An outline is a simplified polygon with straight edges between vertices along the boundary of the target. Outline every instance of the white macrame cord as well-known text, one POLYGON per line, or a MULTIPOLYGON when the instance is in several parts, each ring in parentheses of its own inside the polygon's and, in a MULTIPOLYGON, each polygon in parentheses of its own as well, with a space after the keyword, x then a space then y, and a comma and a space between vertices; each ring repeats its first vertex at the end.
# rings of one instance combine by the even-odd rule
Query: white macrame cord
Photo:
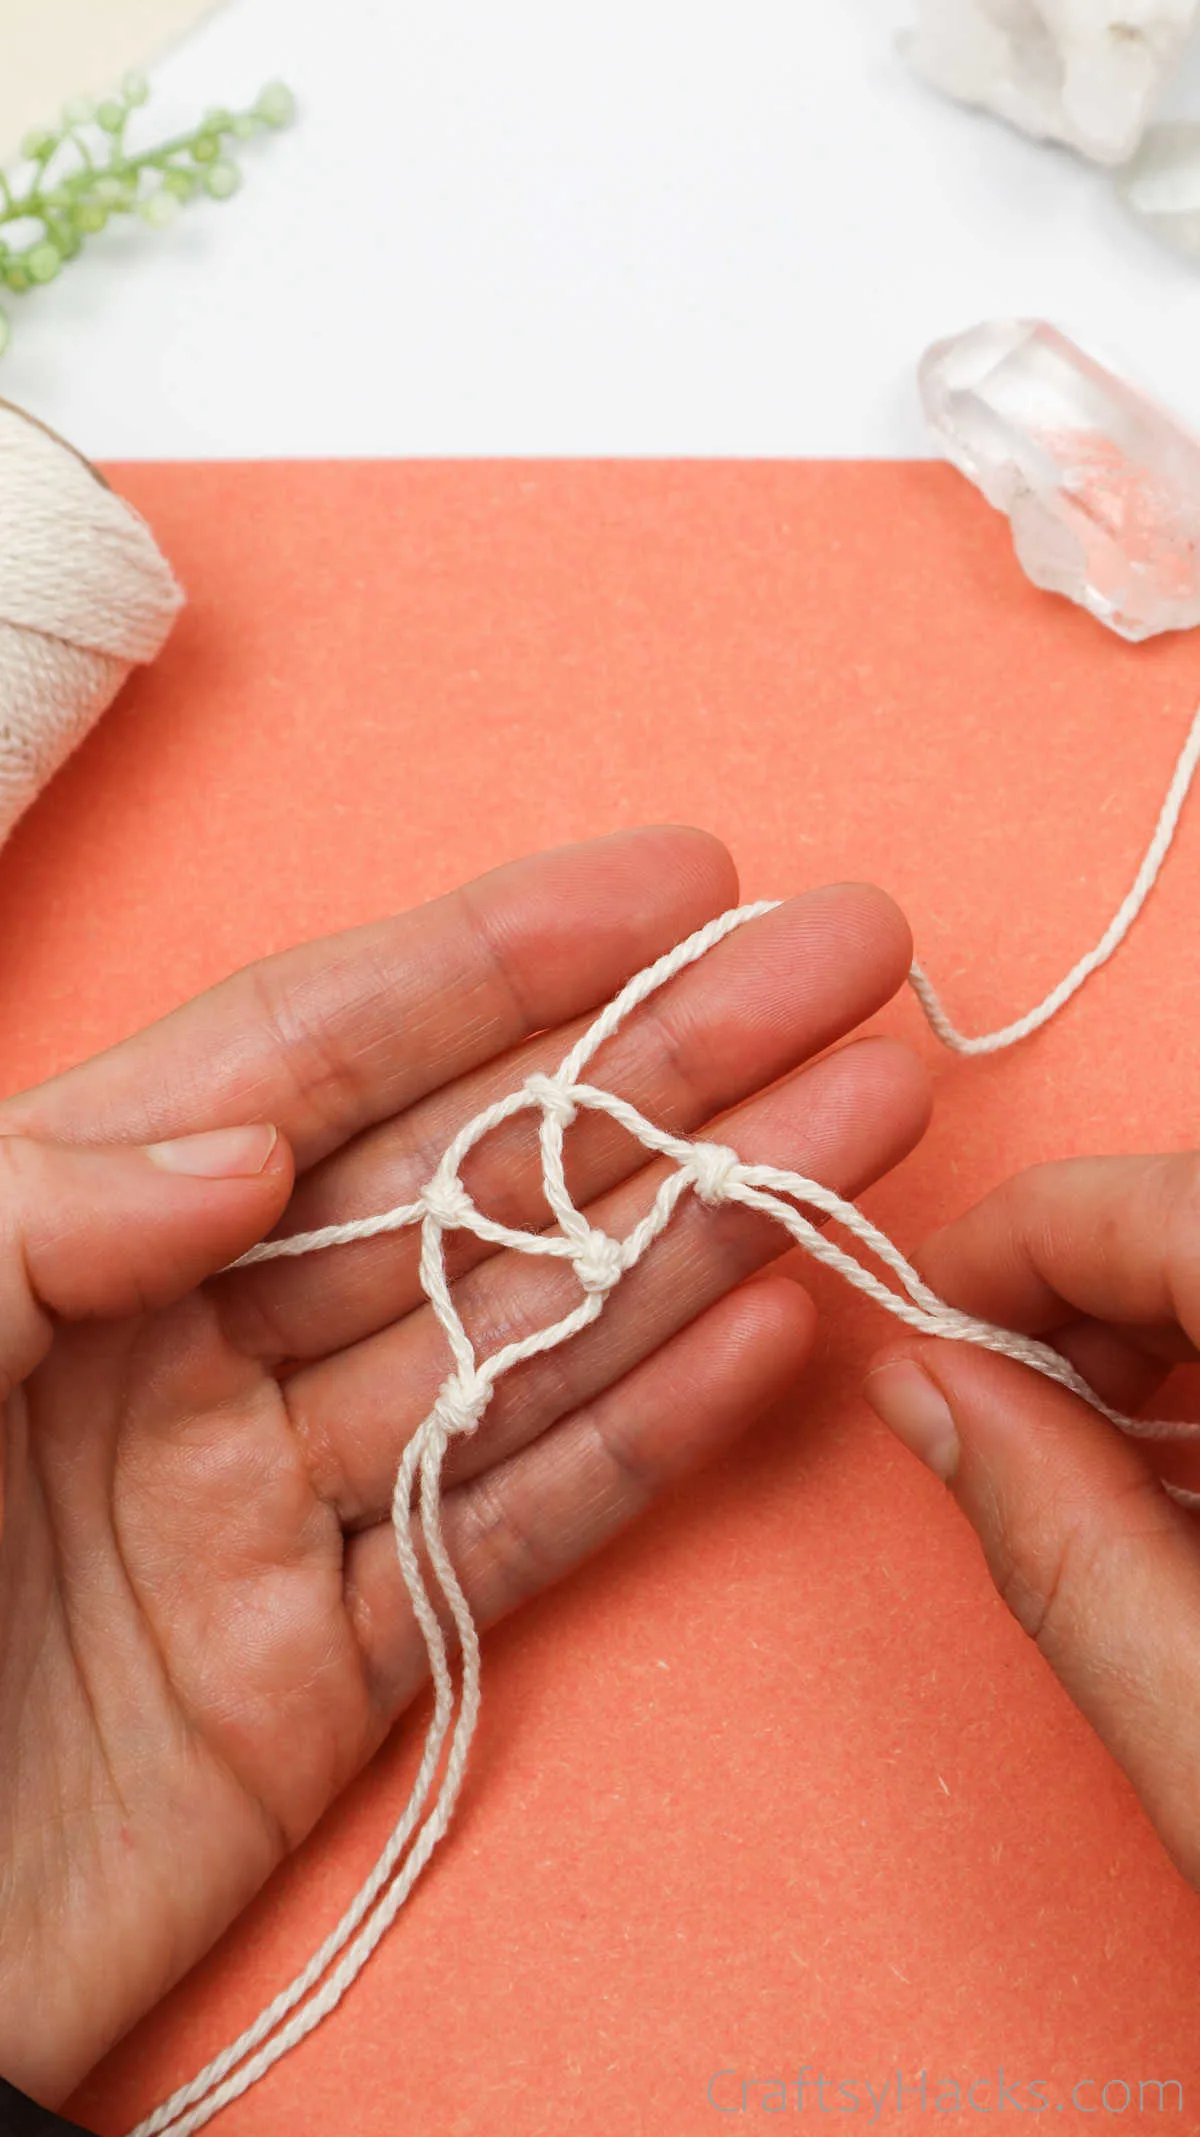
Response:
MULTIPOLYGON (((731 1202, 773 1218, 809 1254, 918 1333, 971 1343, 1014 1359, 1073 1392, 1127 1434, 1158 1439, 1195 1438, 1200 1425, 1132 1420, 1107 1406, 1067 1361, 1048 1345, 960 1312, 939 1299, 890 1240, 855 1207, 819 1182, 774 1166, 746 1164, 724 1143, 671 1136, 624 1099, 584 1079, 593 1056, 642 1002, 737 929, 774 910, 779 901, 761 901, 717 917, 628 982, 551 1074, 535 1074, 461 1128, 417 1199, 372 1216, 260 1244, 231 1266, 241 1269, 270 1259, 307 1254, 419 1225, 421 1283, 447 1339, 452 1365, 432 1408, 405 1449, 395 1486, 391 1516, 399 1565, 427 1648, 435 1700, 421 1762, 406 1809, 363 1888, 307 1966, 240 2037, 136 2127, 129 2137, 188 2137, 249 2088, 335 2008, 387 1931, 451 1820, 480 1706, 480 1650, 472 1613, 446 1549, 441 1520, 441 1472, 448 1443, 477 1430, 498 1380, 519 1363, 569 1340, 598 1318, 610 1293, 642 1259, 689 1191, 710 1207, 731 1202), (555 1323, 480 1360, 457 1311, 445 1266, 444 1235, 464 1229, 490 1245, 571 1262, 580 1286, 580 1301, 555 1323), (581 1109, 604 1113, 671 1166, 649 1209, 620 1241, 594 1228, 572 1202, 564 1176, 564 1135, 581 1109), (523 1111, 537 1112, 545 1195, 558 1232, 526 1232, 497 1223, 476 1208, 459 1175, 465 1158, 495 1127, 523 1111), (447 1643, 418 1559, 411 1528, 414 1490, 429 1566, 457 1634, 462 1672, 457 1706, 447 1643), (805 1208, 835 1222, 881 1265, 891 1283, 818 1228, 805 1208)), ((1200 754, 1198 710, 1136 881, 1100 942, 1034 1010, 996 1033, 970 1038, 956 1031, 917 964, 910 982, 938 1038, 962 1054, 987 1053, 1015 1043, 1047 1022, 1113 953, 1136 919, 1167 855, 1200 754)), ((1167 1486, 1189 1504, 1197 1495, 1167 1486)))

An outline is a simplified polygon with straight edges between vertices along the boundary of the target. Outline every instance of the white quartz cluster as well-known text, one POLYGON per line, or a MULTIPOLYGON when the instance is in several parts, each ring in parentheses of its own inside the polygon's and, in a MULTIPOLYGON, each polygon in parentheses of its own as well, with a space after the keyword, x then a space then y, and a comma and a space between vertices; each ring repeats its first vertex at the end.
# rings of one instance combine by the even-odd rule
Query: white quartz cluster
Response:
POLYGON ((1137 150, 1159 92, 1174 69, 1200 9, 1200 0, 916 0, 917 18, 901 45, 912 67, 936 87, 963 102, 987 108, 1033 136, 1060 140, 1100 163, 1122 164, 1137 150))
POLYGON ((1146 133, 1136 156, 1117 175, 1117 189, 1126 206, 1156 235, 1195 262, 1200 263, 1200 124, 1185 121, 1153 126, 1146 133))

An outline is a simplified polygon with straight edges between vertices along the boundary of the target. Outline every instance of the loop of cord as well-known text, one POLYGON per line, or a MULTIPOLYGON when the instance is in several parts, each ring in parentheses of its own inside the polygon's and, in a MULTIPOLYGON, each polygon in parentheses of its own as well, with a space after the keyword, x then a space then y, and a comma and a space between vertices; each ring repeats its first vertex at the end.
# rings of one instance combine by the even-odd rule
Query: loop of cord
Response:
MULTIPOLYGON (((335 2008, 389 1928, 451 1820, 479 1710, 480 1646, 471 1611, 446 1549, 441 1520, 441 1471, 448 1440, 477 1430, 498 1380, 520 1362, 569 1340, 597 1318, 613 1290, 660 1236, 687 1191, 711 1207, 732 1202, 773 1219, 809 1254, 916 1332, 970 1343, 1016 1360, 1074 1393, 1126 1434, 1155 1439, 1194 1439, 1200 1425, 1134 1419, 1112 1410, 1053 1347, 961 1312, 938 1298, 896 1246, 853 1205, 819 1182, 775 1166, 746 1164, 725 1144, 674 1136, 644 1117, 632 1104, 582 1077, 594 1054, 644 1000, 736 930, 775 909, 778 901, 759 901, 724 913, 635 976, 604 1009, 551 1076, 537 1074, 463 1125, 417 1200, 384 1212, 256 1246, 231 1266, 236 1269, 420 1227, 420 1281, 446 1337, 452 1365, 432 1408, 406 1447, 396 1482, 391 1516, 398 1561, 428 1653, 436 1701, 408 1805, 369 1877, 312 1960, 240 2037, 136 2127, 129 2137, 188 2137, 255 2082, 335 2008), (580 1300, 546 1327, 479 1360, 456 1308, 445 1266, 444 1235, 455 1228, 521 1253, 570 1260, 580 1287, 580 1300), (606 1114, 669 1164, 649 1208, 621 1242, 595 1229, 569 1196, 563 1165, 564 1130, 585 1110, 606 1114), (530 1108, 537 1111, 545 1193, 558 1232, 528 1232, 498 1224, 475 1207, 458 1174, 466 1155, 500 1123, 530 1108), (461 1671, 457 1707, 446 1639, 417 1554, 414 1518, 437 1589, 457 1635, 461 1671), (806 1211, 836 1222, 887 1274, 883 1275, 827 1234, 806 1211)), ((1167 855, 1200 754, 1198 710, 1136 881, 1100 942, 1033 1011, 999 1031, 970 1039, 954 1029, 921 968, 913 964, 910 982, 937 1037, 960 1054, 983 1054, 1012 1045, 1045 1024, 1113 953, 1137 917, 1167 855)), ((1174 1497, 1195 1505, 1198 1496, 1168 1485, 1174 1497)))

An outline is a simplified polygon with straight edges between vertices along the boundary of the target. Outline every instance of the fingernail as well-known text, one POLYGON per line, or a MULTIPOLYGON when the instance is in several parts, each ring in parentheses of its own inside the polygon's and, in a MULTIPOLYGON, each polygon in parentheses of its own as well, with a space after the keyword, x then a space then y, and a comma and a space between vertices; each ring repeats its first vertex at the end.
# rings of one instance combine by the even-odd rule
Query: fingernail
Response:
POLYGON ((912 1360, 898 1360, 874 1369, 865 1379, 863 1392, 871 1407, 896 1436, 937 1475, 946 1481, 954 1474, 960 1450, 952 1415, 944 1398, 927 1374, 912 1360))
POLYGON ((279 1138, 275 1125, 264 1123, 247 1126, 208 1131, 145 1146, 146 1154, 153 1164, 166 1171, 198 1177, 221 1178, 246 1177, 261 1174, 279 1138))

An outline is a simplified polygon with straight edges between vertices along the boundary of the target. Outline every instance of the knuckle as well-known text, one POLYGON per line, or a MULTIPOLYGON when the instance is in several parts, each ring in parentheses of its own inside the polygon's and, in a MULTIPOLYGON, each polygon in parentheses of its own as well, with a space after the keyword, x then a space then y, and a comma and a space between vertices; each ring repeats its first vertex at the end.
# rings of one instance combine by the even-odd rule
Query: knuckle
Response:
POLYGON ((1063 1528, 1048 1548, 1035 1537, 1016 1536, 1001 1526, 987 1556, 999 1596, 1051 1665, 1093 1643, 1108 1600, 1121 1592, 1129 1559, 1142 1551, 1146 1536, 1162 1530, 1170 1515, 1158 1480, 1149 1473, 1130 1477, 1116 1497, 1108 1497, 1099 1511, 1082 1513, 1063 1528))
POLYGON ((1151 1198, 1152 1218, 1145 1227, 1159 1243, 1155 1252, 1161 1263, 1156 1283, 1166 1311, 1194 1344, 1200 1343, 1200 1151, 1193 1150, 1142 1161, 1150 1174, 1145 1189, 1151 1198))
MULTIPOLYGON (((251 994, 254 1018, 287 1078, 289 1088, 315 1128, 324 1132, 336 1126, 360 1096, 369 1064, 345 1038, 346 1013, 354 1006, 347 987, 337 987, 335 968, 322 970, 319 987, 315 978, 298 982, 286 960, 269 959, 246 969, 244 977, 251 994), (322 1014, 313 1014, 313 1004, 321 1000, 322 1014), (331 995, 339 1008, 330 1009, 331 995)), ((353 992, 371 994, 376 982, 364 979, 360 968, 353 992)))
POLYGON ((1168 1226, 1168 1272, 1193 1289, 1200 1280, 1200 1150, 1177 1154, 1167 1161, 1169 1209, 1168 1226))
POLYGON ((605 1416, 589 1416, 586 1420, 590 1452, 600 1473, 606 1480, 608 1488, 606 1496, 614 1501, 625 1519, 642 1509, 653 1497, 654 1473, 651 1466, 639 1452, 641 1438, 637 1429, 638 1420, 623 1412, 605 1416))
MULTIPOLYGON (((0 1136, 0 1250, 5 1266, 27 1290, 32 1291, 33 1286, 27 1264, 24 1218, 36 1192, 40 1155, 35 1145, 20 1136, 0 1136)), ((6 1294, 11 1290, 12 1278, 3 1283, 6 1294)))
POLYGON ((474 1570, 470 1583, 496 1599, 487 1615, 500 1614, 542 1589, 558 1571, 535 1525, 522 1519, 503 1484, 486 1477, 475 1480, 460 1504, 458 1527, 462 1566, 474 1570))
POLYGON ((506 1011, 498 1020, 522 1031, 532 1029, 536 1020, 521 981, 518 961, 512 957, 486 898, 476 896, 473 885, 460 886, 453 896, 464 922, 470 954, 465 961, 467 968, 476 964, 496 991, 506 1011))
POLYGON ((19 1205, 30 1182, 33 1152, 26 1138, 15 1135, 0 1135, 0 1213, 7 1219, 8 1214, 19 1205))
POLYGON ((643 1051, 645 1086, 652 1094, 657 1117, 668 1127, 688 1126, 704 1113, 711 1074, 712 1037, 710 1020, 706 1023, 688 990, 668 987, 662 996, 640 1007, 634 1043, 643 1051))

